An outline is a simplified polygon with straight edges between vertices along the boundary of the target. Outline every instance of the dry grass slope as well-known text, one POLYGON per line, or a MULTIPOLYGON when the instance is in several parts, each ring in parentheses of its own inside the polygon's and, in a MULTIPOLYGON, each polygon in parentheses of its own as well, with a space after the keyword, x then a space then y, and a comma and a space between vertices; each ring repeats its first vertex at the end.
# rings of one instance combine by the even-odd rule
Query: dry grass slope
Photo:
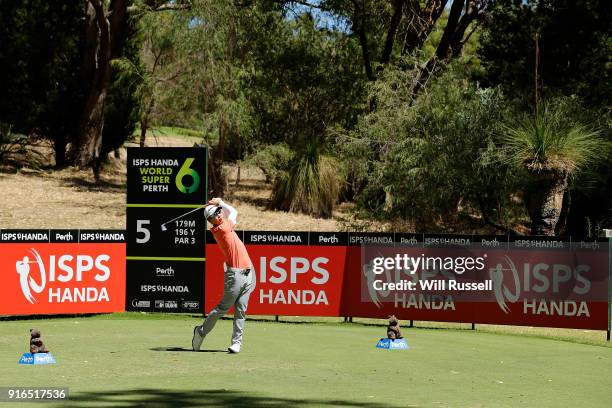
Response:
MULTIPOLYGON (((122 148, 119 159, 111 158, 110 164, 106 166, 100 182, 96 184, 91 172, 70 168, 59 171, 49 169, 53 162, 41 163, 41 169, 34 169, 26 166, 16 170, 12 167, 4 166, 0 169, 0 229, 18 228, 63 229, 79 228, 86 229, 125 229, 126 177, 126 151, 122 148)), ((226 199, 236 206, 239 212, 239 228, 247 230, 299 230, 334 231, 340 228, 336 220, 343 217, 341 213, 334 219, 318 219, 305 215, 266 210, 271 191, 261 172, 255 168, 242 169, 240 185, 235 185, 235 169, 229 167, 230 185, 226 199)), ((150 146, 164 147, 169 146, 192 146, 199 138, 163 136, 150 140, 150 146)), ((36 148, 47 158, 53 157, 49 146, 36 148)))

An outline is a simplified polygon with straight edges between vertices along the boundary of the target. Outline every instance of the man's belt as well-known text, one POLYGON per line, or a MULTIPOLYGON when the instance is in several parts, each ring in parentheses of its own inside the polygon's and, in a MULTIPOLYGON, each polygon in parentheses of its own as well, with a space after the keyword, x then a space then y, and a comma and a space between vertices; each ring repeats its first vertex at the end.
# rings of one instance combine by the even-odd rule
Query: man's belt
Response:
POLYGON ((248 268, 236 268, 230 267, 229 269, 233 270, 232 271, 240 273, 246 276, 248 276, 253 268, 252 267, 248 268))

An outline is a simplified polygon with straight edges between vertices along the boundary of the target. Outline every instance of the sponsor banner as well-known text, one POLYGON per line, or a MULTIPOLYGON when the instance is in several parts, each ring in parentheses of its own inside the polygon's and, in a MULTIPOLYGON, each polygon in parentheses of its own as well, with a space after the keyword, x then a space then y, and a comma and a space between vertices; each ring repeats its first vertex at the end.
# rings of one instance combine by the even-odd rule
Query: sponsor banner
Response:
POLYGON ((50 230, 38 229, 16 230, 8 230, 4 229, 0 231, 0 242, 27 243, 48 243, 50 240, 50 230))
POLYGON ((395 244, 394 233, 355 233, 351 232, 349 235, 349 246, 374 245, 388 245, 392 246, 395 244))
POLYGON ((479 248, 487 250, 492 249, 496 249, 509 250, 509 241, 508 236, 490 235, 473 235, 472 240, 472 248, 479 248))
POLYGON ((172 261, 146 260, 134 261, 128 260, 127 265, 131 273, 127 275, 126 290, 126 310, 133 311, 179 312, 192 313, 201 313, 203 307, 205 262, 197 261, 184 261, 180 262, 172 261))
POLYGON ((72 230, 65 229, 63 230, 50 230, 50 243, 79 243, 79 230, 74 229, 72 230))
POLYGON ((126 240, 126 234, 124 230, 79 230, 79 243, 94 242, 103 242, 124 243, 126 240))
POLYGON ((243 231, 243 242, 247 245, 251 244, 258 245, 308 245, 309 236, 307 232, 276 231, 243 231))
POLYGON ((394 248, 375 246, 362 247, 360 265, 355 261, 356 251, 349 253, 347 273, 355 276, 355 269, 360 271, 360 287, 347 274, 345 290, 353 294, 358 290, 359 296, 344 296, 342 312, 352 316, 381 317, 392 314, 404 319, 543 326, 607 329, 608 273, 608 250, 601 244, 599 250, 584 242, 581 249, 559 251, 557 241, 551 249, 491 249, 492 239, 486 239, 487 243, 468 247, 449 247, 453 242, 444 242, 445 248, 394 248))
POLYGON ((0 314, 9 315, 83 313, 99 313, 125 311, 125 244, 109 243, 62 244, 58 243, 3 243, 0 247, 0 270, 3 274, 3 283, 0 287, 0 314))
POLYGON ((424 247, 424 234, 408 233, 396 233, 395 236, 396 245, 410 247, 424 247))
MULTIPOLYGON (((474 313, 473 302, 458 303, 442 294, 434 293, 419 295, 407 290, 376 290, 372 287, 375 276, 370 269, 371 259, 362 260, 362 247, 356 246, 349 246, 347 252, 340 316, 346 316, 376 318, 386 318, 393 314, 400 319, 460 322, 471 322, 474 313)), ((403 278, 395 272, 382 273, 381 279, 386 282, 400 282, 403 278)), ((374 253, 367 252, 371 257, 385 253, 381 251, 394 251, 395 248, 373 247, 374 253)), ((424 253, 421 248, 416 248, 418 254, 424 253)), ((401 252, 408 250, 402 247, 401 252)))
MULTIPOLYGON (((275 315, 328 316, 340 316, 340 308, 346 253, 346 247, 324 246, 266 245, 247 245, 247 249, 255 268, 256 287, 250 297, 248 309, 248 314, 275 315)), ((223 265, 224 261, 220 250, 216 244, 209 244, 207 248, 206 299, 206 311, 211 310, 221 298, 223 291, 223 280, 224 276, 223 265)))
POLYGON ((171 148, 128 148, 127 175, 128 184, 127 197, 127 202, 134 204, 167 204, 171 203, 192 204, 201 204, 206 202, 206 161, 207 153, 205 148, 191 148, 175 147, 171 148))
POLYGON ((428 248, 463 248, 472 246, 473 239, 473 235, 445 234, 424 234, 424 238, 423 247, 428 248))
POLYGON ((128 310, 140 310, 164 312, 201 312, 203 308, 206 230, 207 226, 202 208, 207 202, 207 149, 199 147, 189 148, 128 148, 127 167, 126 258, 127 280, 126 306, 128 310))
POLYGON ((309 232, 309 241, 310 245, 329 246, 344 246, 348 245, 348 232, 309 232))

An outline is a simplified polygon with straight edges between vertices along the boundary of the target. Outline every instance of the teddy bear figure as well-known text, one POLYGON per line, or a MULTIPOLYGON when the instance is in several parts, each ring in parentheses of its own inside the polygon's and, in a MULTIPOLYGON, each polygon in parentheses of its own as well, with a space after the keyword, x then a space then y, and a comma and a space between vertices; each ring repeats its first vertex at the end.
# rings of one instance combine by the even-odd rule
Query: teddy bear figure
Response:
POLYGON ((35 329, 31 329, 30 332, 31 336, 30 343, 30 351, 32 354, 37 353, 48 353, 49 351, 44 344, 41 338, 41 334, 39 330, 35 329))
POLYGON ((389 324, 387 330, 387 336, 388 338, 393 340, 398 339, 402 339, 403 337, 402 338, 399 322, 397 318, 393 315, 392 314, 389 318, 389 324))

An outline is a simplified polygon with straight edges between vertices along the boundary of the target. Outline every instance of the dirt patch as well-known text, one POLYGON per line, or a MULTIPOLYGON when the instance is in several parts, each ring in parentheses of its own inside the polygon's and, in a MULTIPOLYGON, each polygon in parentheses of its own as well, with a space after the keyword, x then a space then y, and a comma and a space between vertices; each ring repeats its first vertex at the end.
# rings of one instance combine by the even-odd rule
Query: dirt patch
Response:
MULTIPOLYGON (((99 182, 95 182, 91 171, 70 168, 59 171, 50 170, 53 165, 51 145, 42 143, 34 147, 35 151, 29 157, 22 157, 20 162, 25 163, 35 158, 35 168, 1 164, 0 169, 0 229, 18 228, 23 229, 125 229, 126 183, 126 148, 119 149, 119 158, 111 157, 103 172, 99 182)), ((338 205, 331 219, 320 219, 308 215, 268 210, 272 186, 266 183, 263 173, 257 168, 241 168, 241 182, 236 185, 237 166, 227 166, 229 182, 225 199, 239 210, 238 228, 246 230, 275 231, 352 231, 407 232, 414 231, 414 224, 407 220, 384 221, 373 221, 352 217, 354 204, 346 203, 338 205)), ((430 232, 440 231, 451 232, 496 233, 492 227, 483 227, 483 221, 472 215, 466 215, 455 224, 431 225, 430 232)), ((189 147, 202 140, 196 137, 161 135, 147 138, 147 145, 153 147, 189 147)), ((125 147, 138 146, 134 143, 127 143, 125 147)))
MULTIPOLYGON (((0 229, 18 228, 47 229, 125 229, 126 184, 126 148, 121 148, 119 158, 112 157, 103 172, 100 182, 96 183, 91 172, 70 168, 59 171, 34 169, 25 167, 19 169, 4 167, 0 175, 0 229)), ((239 228, 247 230, 318 231, 336 231, 340 228, 338 221, 347 218, 349 206, 341 206, 334 219, 319 219, 306 215, 267 210, 267 207, 272 187, 266 183, 262 172, 254 168, 241 168, 241 183, 235 184, 236 167, 229 167, 229 187, 225 199, 239 210, 239 228)), ((163 136, 148 139, 148 146, 190 146, 199 141, 199 138, 163 136)), ((53 157, 50 147, 43 153, 48 157, 53 157)), ((51 166, 53 162, 42 163, 42 168, 51 166)), ((129 143, 125 146, 137 146, 129 143)))

